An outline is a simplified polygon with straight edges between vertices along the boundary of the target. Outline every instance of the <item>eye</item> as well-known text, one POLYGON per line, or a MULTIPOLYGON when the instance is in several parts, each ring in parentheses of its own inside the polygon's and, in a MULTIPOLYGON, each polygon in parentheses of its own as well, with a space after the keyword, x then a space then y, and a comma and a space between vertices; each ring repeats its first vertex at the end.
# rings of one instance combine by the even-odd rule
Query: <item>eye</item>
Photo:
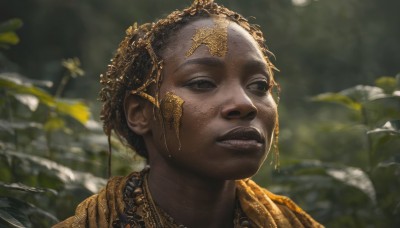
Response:
POLYGON ((270 87, 270 84, 266 81, 268 80, 258 80, 251 83, 247 86, 248 89, 256 93, 265 94, 269 91, 270 87))
POLYGON ((201 91, 204 90, 209 90, 215 88, 216 86, 213 81, 205 79, 194 79, 196 80, 192 80, 187 83, 186 83, 185 87, 188 87, 192 89, 201 91))

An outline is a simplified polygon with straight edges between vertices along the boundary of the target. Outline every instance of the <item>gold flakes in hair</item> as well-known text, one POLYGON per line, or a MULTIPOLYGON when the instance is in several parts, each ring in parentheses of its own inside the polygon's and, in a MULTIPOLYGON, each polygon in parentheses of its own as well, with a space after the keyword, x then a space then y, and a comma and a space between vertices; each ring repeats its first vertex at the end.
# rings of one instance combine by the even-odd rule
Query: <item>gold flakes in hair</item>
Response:
POLYGON ((181 146, 179 135, 180 122, 183 112, 183 106, 184 100, 172 92, 167 92, 165 96, 162 100, 161 103, 161 107, 160 107, 163 119, 166 121, 170 128, 174 128, 179 145, 180 150, 181 146))
POLYGON ((213 19, 215 23, 213 28, 208 27, 204 27, 197 29, 195 35, 192 37, 193 43, 191 47, 186 54, 187 57, 191 56, 197 49, 199 47, 203 44, 207 46, 211 55, 220 57, 224 57, 227 51, 228 47, 228 32, 227 27, 228 29, 229 21, 225 18, 220 16, 213 19))
POLYGON ((147 100, 153 104, 154 106, 158 108, 159 106, 158 102, 154 97, 150 95, 145 92, 148 86, 153 83, 157 83, 156 82, 153 78, 153 80, 149 80, 145 82, 142 86, 135 90, 132 90, 130 93, 130 94, 135 95, 137 95, 147 100))

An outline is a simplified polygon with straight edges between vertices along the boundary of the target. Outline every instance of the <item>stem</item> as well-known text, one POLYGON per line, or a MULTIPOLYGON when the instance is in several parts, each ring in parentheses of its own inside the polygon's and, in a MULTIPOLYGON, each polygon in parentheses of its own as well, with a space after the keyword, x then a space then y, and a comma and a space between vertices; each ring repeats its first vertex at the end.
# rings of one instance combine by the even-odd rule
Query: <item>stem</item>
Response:
POLYGON ((64 75, 58 87, 54 96, 56 97, 56 98, 61 96, 63 91, 64 91, 65 87, 67 84, 71 76, 69 75, 71 74, 64 74, 64 75))
MULTIPOLYGON (((8 116, 11 126, 13 126, 14 121, 13 116, 13 112, 11 103, 10 98, 6 90, 5 94, 6 102, 6 103, 9 108, 8 109, 8 116)), ((13 130, 13 139, 16 152, 17 150, 18 152, 18 137, 17 133, 15 129, 11 129, 13 130)))
POLYGON ((367 112, 364 106, 362 106, 361 111, 363 120, 363 124, 365 125, 367 132, 366 130, 366 134, 367 146, 369 163, 368 172, 371 172, 373 168, 374 164, 374 155, 372 139, 370 135, 368 134, 367 133, 369 129, 368 122, 369 124, 367 112))

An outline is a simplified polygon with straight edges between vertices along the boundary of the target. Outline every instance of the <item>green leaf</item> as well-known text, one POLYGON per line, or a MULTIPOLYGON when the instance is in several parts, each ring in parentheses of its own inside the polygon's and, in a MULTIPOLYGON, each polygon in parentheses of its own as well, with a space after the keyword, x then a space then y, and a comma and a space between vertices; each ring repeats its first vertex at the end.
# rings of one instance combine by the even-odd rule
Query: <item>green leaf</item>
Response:
MULTIPOLYGON (((0 218, 4 221, 5 221, 8 226, 18 228, 26 228, 24 227, 28 226, 23 224, 10 214, 7 211, 0 209, 0 218)), ((25 221, 24 220, 25 224, 29 224, 31 227, 30 222, 25 221)))
POLYGON ((348 97, 353 101, 362 104, 367 102, 370 101, 381 98, 386 96, 386 95, 382 89, 378 87, 363 85, 357 85, 357 86, 346 89, 339 92, 341 94, 348 97))
POLYGON ((14 19, 11 19, 1 23, 0 26, 0 33, 8 32, 17 30, 18 29, 21 27, 22 27, 23 23, 21 19, 16 18, 12 18, 14 19))
MULTIPOLYGON (((106 181, 105 179, 94 176, 88 173, 75 171, 67 167, 53 161, 40 157, 32 155, 26 153, 22 153, 7 151, 0 150, 0 159, 11 160, 15 159, 18 160, 22 160, 24 165, 21 171, 26 172, 26 175, 32 175, 37 177, 39 173, 43 174, 46 179, 56 179, 59 183, 66 184, 78 184, 85 187, 89 192, 96 193, 105 185, 106 181)), ((13 167, 17 169, 21 167, 13 167)))
POLYGON ((56 102, 56 109, 57 111, 70 116, 84 125, 88 121, 90 117, 90 113, 89 109, 83 102, 63 99, 57 99, 56 102))
POLYGON ((14 198, 8 197, 0 197, 0 224, 2 224, 1 221, 2 220, 10 227, 32 227, 32 222, 35 216, 36 217, 42 220, 44 219, 48 221, 49 224, 53 224, 59 220, 56 217, 49 213, 33 205, 14 198))
POLYGON ((44 125, 44 130, 48 132, 52 132, 63 129, 65 126, 65 121, 63 119, 56 117, 51 117, 44 125))
POLYGON ((40 129, 43 127, 42 124, 34 122, 11 122, 7 120, 1 120, 0 118, 0 131, 5 131, 11 134, 14 134, 14 130, 16 129, 21 130, 31 128, 36 128, 40 129))
POLYGON ((361 103, 356 102, 354 101, 349 97, 345 95, 338 93, 322 93, 324 94, 320 94, 311 98, 312 101, 319 102, 329 102, 339 104, 344 106, 350 109, 358 111, 360 110, 362 106, 361 103))
POLYGON ((393 77, 383 76, 385 77, 381 77, 375 80, 375 85, 383 89, 386 94, 392 94, 396 89, 397 85, 396 79, 393 77))
POLYGON ((0 183, 0 188, 5 188, 5 189, 21 191, 32 193, 41 193, 50 192, 55 195, 59 194, 54 189, 44 188, 40 188, 28 186, 21 183, 12 183, 8 184, 1 182, 0 183))
POLYGON ((376 203, 376 194, 375 189, 370 179, 366 173, 360 169, 355 167, 341 167, 339 168, 328 168, 326 172, 328 175, 337 180, 347 185, 351 186, 360 190, 366 194, 367 195, 368 195, 372 202, 376 203))
POLYGON ((14 80, 7 77, 0 77, 0 87, 7 89, 10 92, 16 94, 27 94, 36 96, 39 100, 39 101, 48 106, 54 108, 59 112, 70 116, 84 125, 89 119, 90 113, 89 109, 83 102, 74 100, 59 99, 55 99, 53 96, 39 88, 20 80, 14 80))
POLYGON ((400 119, 400 96, 386 96, 381 98, 373 100, 372 100, 364 104, 364 106, 366 110, 368 115, 368 119, 370 126, 374 126, 375 127, 381 125, 385 123, 389 120, 393 120, 400 119))
POLYGON ((400 135, 400 120, 392 120, 387 122, 381 127, 367 132, 367 134, 385 133, 392 134, 400 135))
POLYGON ((14 45, 18 44, 20 40, 16 33, 12 32, 7 32, 5 33, 0 33, 0 43, 5 44, 14 45))

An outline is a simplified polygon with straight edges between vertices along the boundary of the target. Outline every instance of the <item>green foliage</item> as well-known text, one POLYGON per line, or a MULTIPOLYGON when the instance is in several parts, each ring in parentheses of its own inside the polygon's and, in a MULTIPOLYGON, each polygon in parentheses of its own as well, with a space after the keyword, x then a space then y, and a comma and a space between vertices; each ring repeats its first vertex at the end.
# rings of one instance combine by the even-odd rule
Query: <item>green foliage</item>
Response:
MULTIPOLYGON (((251 21, 261 25, 268 45, 276 55, 274 63, 282 71, 276 75, 282 89, 280 107, 280 146, 282 167, 279 173, 263 172, 270 167, 265 165, 256 180, 273 191, 290 195, 316 219, 329 227, 398 227, 399 195, 399 160, 398 151, 400 147, 396 126, 399 113, 398 90, 393 90, 393 76, 376 80, 377 74, 393 75, 397 73, 400 59, 400 46, 397 41, 400 36, 400 0, 354 0, 284 1, 256 0, 246 1, 218 0, 217 2, 236 10, 246 16, 255 16, 251 21), (367 175, 375 190, 376 200, 375 206, 365 192, 329 175, 327 169, 342 170, 338 176, 346 176, 353 169, 360 170, 367 175), (284 174, 291 165, 307 171, 297 173, 293 178, 284 174), (370 85, 349 89, 353 92, 323 93, 329 91, 337 91, 358 84, 370 85), (306 98, 313 94, 322 94, 311 98, 319 103, 309 102, 306 98), (360 98, 371 96, 376 98, 370 101, 360 98), (303 163, 308 164, 310 169, 301 168, 303 163)), ((25 26, 15 32, 20 25, 8 27, 7 31, 22 35, 22 42, 0 53, 0 73, 10 80, 18 80, 17 75, 29 75, 22 80, 51 95, 54 101, 74 98, 75 104, 86 104, 94 113, 88 118, 97 118, 100 105, 80 98, 96 99, 98 91, 98 75, 103 72, 124 33, 124 29, 134 22, 142 23, 159 18, 174 9, 190 4, 190 1, 172 0, 166 4, 164 0, 138 1, 133 2, 100 0, 91 1, 49 1, 26 0, 22 1, 9 1, 2 6, 1 22, 17 16, 23 19, 25 26), (60 64, 58 60, 77 55, 84 64, 86 77, 73 80, 67 64, 60 64)), ((40 97, 30 93, 19 93, 2 87, 0 103, 0 150, 32 155, 48 159, 71 169, 105 177, 107 141, 98 122, 91 119, 84 124, 84 114, 79 122, 72 116, 42 102, 40 97)), ((55 215, 59 220, 69 216, 79 201, 89 194, 88 190, 70 182, 64 184, 55 177, 51 177, 49 182, 55 182, 59 188, 44 188, 51 185, 40 175, 21 175, 25 164, 36 167, 36 163, 24 162, 24 158, 10 157, 12 164, 0 159, 0 181, 11 185, 21 182, 30 187, 52 189, 58 192, 57 198, 49 191, 35 193, 0 187, 0 195, 21 199, 55 215), (14 163, 19 169, 11 169, 14 163)), ((129 152, 112 138, 115 157, 130 165, 118 164, 118 160, 113 159, 113 173, 125 174, 141 162, 128 162, 129 152)), ((1 47, 11 47, 10 43, 0 43, 1 47)), ((400 80, 396 77, 396 88, 400 87, 400 80)), ((72 68, 81 66, 75 62, 72 68)))
POLYGON ((22 21, 19 19, 11 19, 9 20, 4 22, 0 24, 0 48, 9 48, 9 45, 15 45, 19 43, 19 38, 15 31, 21 27, 22 27, 22 21))
MULTIPOLYGON (((300 159, 288 162, 274 176, 278 184, 275 188, 284 193, 290 195, 303 205, 318 219, 329 227, 396 227, 400 225, 400 212, 397 208, 400 204, 400 193, 397 188, 400 184, 400 159, 399 155, 400 141, 400 88, 397 83, 398 77, 382 77, 376 80, 376 86, 359 85, 341 91, 337 93, 325 93, 314 96, 311 100, 315 102, 332 103, 340 105, 348 109, 351 114, 356 114, 357 118, 352 118, 347 127, 363 127, 358 138, 364 138, 365 147, 359 152, 361 157, 367 157, 366 161, 362 159, 358 162, 359 166, 350 166, 343 164, 340 157, 329 161, 309 160, 300 159)), ((338 136, 346 133, 338 128, 330 128, 338 136)), ((337 142, 337 149, 343 145, 337 142)), ((355 153, 355 151, 347 151, 347 153, 355 153)), ((337 141, 336 137, 332 141, 337 141)), ((329 149, 325 152, 330 153, 329 149)))

